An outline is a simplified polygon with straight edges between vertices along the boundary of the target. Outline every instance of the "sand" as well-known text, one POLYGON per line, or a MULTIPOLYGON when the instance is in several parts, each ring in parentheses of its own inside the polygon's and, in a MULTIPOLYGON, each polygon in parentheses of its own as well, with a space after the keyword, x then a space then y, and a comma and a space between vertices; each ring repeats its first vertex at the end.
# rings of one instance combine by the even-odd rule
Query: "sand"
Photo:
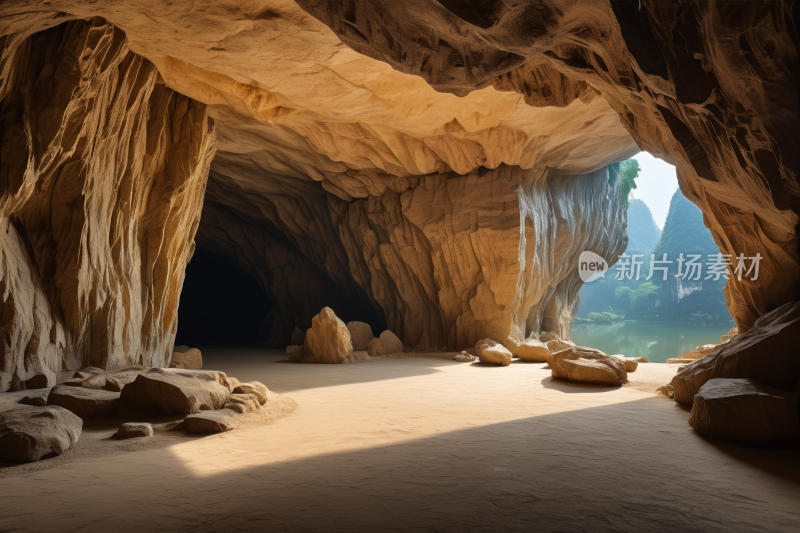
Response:
POLYGON ((0 529, 47 530, 374 531, 410 530, 419 531, 799 531, 800 522, 800 454, 792 447, 756 449, 701 438, 687 425, 688 410, 647 390, 670 379, 678 366, 649 363, 630 374, 631 386, 613 388, 572 384, 552 379, 544 364, 515 362, 506 368, 451 362, 446 354, 377 360, 349 365, 298 365, 283 363, 287 356, 270 350, 203 350, 205 367, 222 370, 242 380, 258 380, 299 402, 296 411, 268 423, 203 438, 179 438, 150 448, 87 453, 39 462, 36 467, 0 468, 0 529))

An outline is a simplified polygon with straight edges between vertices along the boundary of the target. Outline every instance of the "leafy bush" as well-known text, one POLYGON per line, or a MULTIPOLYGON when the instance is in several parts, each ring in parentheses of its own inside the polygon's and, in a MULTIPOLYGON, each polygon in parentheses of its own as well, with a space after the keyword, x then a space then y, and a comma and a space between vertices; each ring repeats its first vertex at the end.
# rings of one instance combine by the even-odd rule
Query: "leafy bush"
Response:
POLYGON ((609 312, 595 312, 587 314, 587 318, 592 321, 599 324, 608 324, 623 321, 625 316, 616 314, 609 312))

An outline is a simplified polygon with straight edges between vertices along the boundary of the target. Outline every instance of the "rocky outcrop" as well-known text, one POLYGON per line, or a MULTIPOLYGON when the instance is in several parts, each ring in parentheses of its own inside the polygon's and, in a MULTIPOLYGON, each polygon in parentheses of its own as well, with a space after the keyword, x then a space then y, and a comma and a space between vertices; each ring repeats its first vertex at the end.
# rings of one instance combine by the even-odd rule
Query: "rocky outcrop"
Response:
POLYGON ((800 359, 797 355, 797 347, 800 342, 800 303, 790 302, 759 318, 750 330, 719 346, 709 354, 685 367, 671 381, 674 391, 674 399, 680 403, 692 405, 695 396, 707 381, 717 378, 743 379, 749 378, 765 385, 788 391, 794 390, 800 380, 800 359))
POLYGON ((147 412, 154 412, 168 415, 196 413, 203 410, 217 410, 223 408, 231 394, 227 376, 222 372, 216 371, 170 369, 153 368, 138 375, 134 382, 126 386, 122 391, 119 401, 127 408, 147 412))
POLYGON ((707 381, 700 389, 695 397, 689 423, 697 432, 707 436, 731 440, 748 444, 754 444, 772 440, 781 437, 790 437, 800 435, 800 420, 797 409, 797 394, 767 386, 750 379, 730 379, 718 378, 707 381))
POLYGON ((154 432, 151 423, 144 423, 130 422, 128 423, 123 423, 113 436, 116 439, 123 439, 147 437, 153 436, 154 432))
POLYGON ((347 356, 353 352, 353 347, 348 329, 345 325, 335 314, 332 309, 325 307, 312 321, 312 327, 307 331, 303 348, 303 363, 342 363, 347 356))
POLYGON ((22 388, 22 383, 37 374, 46 377, 45 387, 57 384, 55 372, 88 366, 115 369, 132 364, 163 367, 168 362, 176 323, 178 299, 185 266, 193 251, 193 237, 198 225, 207 175, 215 146, 214 125, 206 116, 206 105, 180 95, 161 83, 155 65, 130 50, 124 32, 100 19, 61 23, 70 17, 31 14, 7 15, 11 6, 4 4, 0 22, 0 255, 3 336, 0 342, 0 391, 22 388))
POLYGON ((82 421, 78 416, 59 406, 34 407, 28 406, 20 406, 0 413, 0 462, 32 462, 45 458, 59 455, 67 451, 78 442, 82 431, 82 421))
POLYGON ((89 388, 60 385, 52 389, 47 398, 47 404, 63 407, 85 420, 108 415, 118 411, 120 393, 89 388))
POLYGON ((618 358, 590 348, 582 347, 574 347, 551 354, 547 361, 553 377, 579 382, 612 385, 621 385, 627 381, 627 372, 624 363, 618 358))

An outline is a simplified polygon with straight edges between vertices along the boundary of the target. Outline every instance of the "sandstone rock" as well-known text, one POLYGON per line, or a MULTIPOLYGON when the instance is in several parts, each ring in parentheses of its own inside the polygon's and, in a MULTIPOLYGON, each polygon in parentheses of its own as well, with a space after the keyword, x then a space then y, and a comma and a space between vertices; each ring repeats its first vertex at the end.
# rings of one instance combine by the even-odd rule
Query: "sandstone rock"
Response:
POLYGON ((56 376, 52 372, 47 374, 38 374, 28 379, 25 383, 27 389, 36 389, 47 388, 52 387, 56 385, 56 376))
POLYGON ((556 353, 557 352, 575 347, 575 344, 570 341, 564 341, 560 339, 555 339, 548 341, 546 345, 548 350, 552 353, 556 353))
MULTIPOLYGON (((518 351, 518 355, 521 360, 533 362, 546 362, 551 352, 543 342, 533 339, 529 339, 522 342, 519 346, 518 351)), ((559 341, 550 341, 554 343, 559 341)))
POLYGON ((367 351, 354 351, 346 357, 343 361, 343 363, 353 363, 369 361, 370 357, 367 351))
POLYGON ((502 343, 505 348, 512 354, 512 357, 518 357, 518 349, 520 344, 517 340, 512 337, 507 337, 502 343))
POLYGON ((721 343, 724 343, 736 337, 739 333, 738 327, 734 327, 729 330, 728 334, 724 335, 721 336, 721 343))
POLYGON ((698 359, 685 359, 681 357, 677 357, 679 358, 669 358, 666 360, 666 364, 681 364, 683 365, 695 362, 698 359))
POLYGON ((355 351, 366 351, 370 342, 374 337, 371 327, 367 323, 357 322, 350 322, 347 324, 347 328, 350 334, 354 352, 355 351))
POLYGON ((187 346, 180 346, 173 349, 172 358, 169 365, 170 368, 189 369, 201 369, 203 365, 202 360, 202 355, 200 350, 196 348, 190 348, 187 346))
POLYGON ((0 462, 31 462, 62 454, 78 442, 82 429, 82 420, 71 412, 59 406, 36 407, 20 406, 0 413, 0 462))
POLYGON ((383 345, 379 338, 373 338, 369 343, 367 347, 367 352, 370 358, 381 357, 387 355, 383 345))
POLYGON ((548 364, 551 368, 553 377, 588 383, 595 383, 611 385, 621 385, 627 381, 627 373, 624 363, 617 358, 594 349, 583 347, 573 347, 551 354, 548 360, 548 364))
POLYGON ((797 394, 767 386, 750 379, 716 379, 708 380, 695 396, 689 423, 695 430, 704 435, 717 438, 727 439, 749 444, 753 444, 784 436, 795 436, 800 434, 800 421, 797 410, 797 394))
POLYGON ((464 354, 456 354, 458 355, 454 356, 452 360, 459 362, 473 362, 477 360, 476 358, 470 355, 464 354))
POLYGON ((118 412, 120 393, 88 388, 67 386, 60 385, 53 388, 48 395, 47 404, 63 407, 85 420, 109 415, 118 412))
POLYGON ((153 430, 152 425, 148 423, 131 422, 129 423, 123 423, 113 436, 115 439, 123 439, 145 437, 153 436, 153 430))
POLYGON ((217 410, 222 408, 231 394, 226 374, 216 371, 168 369, 151 369, 138 375, 134 382, 125 386, 122 391, 120 401, 127 407, 146 412, 157 412, 170 415, 196 413, 202 410, 217 410))
POLYGON ((385 354, 388 355, 395 353, 403 352, 403 343, 392 331, 386 330, 380 334, 379 338, 385 354))
POLYGON ((290 354, 290 355, 294 353, 296 350, 300 348, 300 346, 296 345, 289 345, 291 346, 287 346, 285 354, 290 354))
POLYGON ((558 334, 550 331, 544 331, 539 336, 539 341, 546 344, 551 341, 556 340, 561 340, 558 334))
POLYGON ((623 355, 614 355, 616 358, 623 362, 626 372, 634 372, 638 367, 638 362, 634 358, 630 358, 623 355))
POLYGON ((33 406, 42 407, 47 405, 47 401, 45 398, 38 396, 25 396, 17 403, 21 403, 20 404, 33 406))
POLYGON ((264 405, 268 401, 269 395, 269 390, 265 385, 257 381, 252 381, 254 382, 241 383, 234 387, 231 394, 252 394, 257 398, 260 405, 264 405))
POLYGON ((345 325, 334 313, 330 308, 326 307, 316 316, 312 320, 312 326, 307 332, 303 348, 303 362, 328 363, 341 363, 353 350, 349 331, 345 325))
POLYGON ((638 363, 648 363, 649 361, 647 357, 648 356, 641 356, 637 357, 627 357, 627 359, 638 363))
POLYGON ((305 340, 305 332, 301 330, 296 326, 295 326, 292 332, 291 337, 291 341, 292 345, 298 346, 302 346, 305 340))
POLYGON ((231 410, 241 414, 257 411, 261 405, 259 397, 254 394, 246 393, 230 394, 224 405, 224 409, 231 410))
POLYGON ((750 330, 737 336, 701 359, 694 361, 676 375, 671 383, 674 388, 674 400, 687 405, 692 405, 694 397, 708 380, 718 378, 744 379, 748 378, 763 384, 785 390, 793 390, 800 379, 800 357, 797 357, 797 346, 800 341, 800 303, 788 303, 760 317, 750 330))
POLYGON ((238 412, 228 409, 222 409, 220 410, 207 410, 197 413, 188 415, 184 422, 186 430, 191 433, 216 433, 228 431, 234 428, 238 412))
POLYGON ((488 338, 486 339, 479 340, 475 346, 475 352, 481 363, 498 364, 504 366, 510 365, 512 357, 511 354, 507 348, 493 340, 488 338))
POLYGON ((672 386, 670 385, 665 385, 656 389, 656 392, 670 399, 673 399, 674 391, 672 386))

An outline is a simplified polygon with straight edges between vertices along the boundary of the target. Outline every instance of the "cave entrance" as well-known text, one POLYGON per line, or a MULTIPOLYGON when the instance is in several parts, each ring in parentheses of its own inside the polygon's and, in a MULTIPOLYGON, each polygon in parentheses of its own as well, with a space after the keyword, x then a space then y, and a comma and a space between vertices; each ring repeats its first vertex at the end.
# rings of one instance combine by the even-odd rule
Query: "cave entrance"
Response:
POLYGON ((663 362, 694 350, 700 345, 715 344, 736 325, 728 312, 723 290, 727 281, 724 275, 716 275, 719 269, 714 258, 721 253, 704 223, 702 211, 684 196, 678 186, 675 167, 642 151, 632 159, 638 163, 638 178, 628 200, 627 223, 628 244, 623 256, 608 271, 605 276, 584 284, 579 292, 580 308, 570 336, 576 343, 594 347, 609 353, 622 353, 633 357, 646 356, 652 362, 663 362), (699 267, 687 268, 685 259, 697 255, 699 267), (663 258, 666 253, 666 263, 657 263, 663 258))
POLYGON ((215 254, 198 247, 187 267, 178 310, 178 328, 174 345, 203 346, 222 345, 253 346, 263 340, 260 333, 262 325, 272 306, 254 278, 241 269, 232 258, 215 254))

